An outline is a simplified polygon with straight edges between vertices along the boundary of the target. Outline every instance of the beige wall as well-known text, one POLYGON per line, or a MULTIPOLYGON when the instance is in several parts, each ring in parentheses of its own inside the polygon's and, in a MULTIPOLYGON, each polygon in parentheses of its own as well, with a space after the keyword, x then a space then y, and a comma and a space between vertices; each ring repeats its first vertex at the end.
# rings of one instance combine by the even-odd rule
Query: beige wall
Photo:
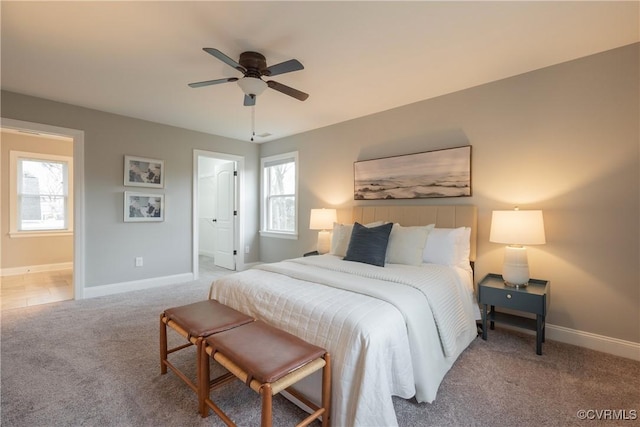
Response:
POLYGON ((548 322, 554 325, 634 342, 640 342, 640 251, 639 80, 639 43, 629 46, 332 126, 264 144, 261 148, 262 157, 298 149, 300 161, 300 240, 294 242, 261 237, 262 260, 268 261, 297 256, 314 248, 316 233, 308 230, 308 215, 311 208, 334 206, 340 208, 340 220, 347 221, 353 201, 353 161, 362 160, 472 144, 472 197, 393 202, 411 204, 476 204, 479 212, 478 255, 476 266, 476 282, 489 272, 500 272, 504 246, 488 242, 492 209, 511 209, 515 204, 524 209, 543 209, 548 244, 528 248, 532 277, 552 280, 552 293, 548 322))
POLYGON ((2 246, 0 268, 3 269, 64 263, 69 263, 73 261, 73 236, 58 236, 13 238, 9 237, 9 217, 10 213, 9 196, 9 151, 19 151, 60 155, 72 157, 73 153, 72 142, 58 139, 45 138, 40 136, 2 132, 0 143, 0 197, 1 237, 0 242, 2 246))

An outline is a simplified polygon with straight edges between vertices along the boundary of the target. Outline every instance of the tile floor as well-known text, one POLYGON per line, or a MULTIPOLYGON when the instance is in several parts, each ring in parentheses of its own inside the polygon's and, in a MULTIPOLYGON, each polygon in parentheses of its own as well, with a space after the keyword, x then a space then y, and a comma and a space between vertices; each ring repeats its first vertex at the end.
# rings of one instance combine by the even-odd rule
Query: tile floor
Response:
POLYGON ((73 270, 70 269, 47 272, 38 272, 0 277, 0 288, 1 310, 10 309, 68 300, 73 298, 73 270))
MULTIPOLYGON (((73 299, 73 269, 48 272, 29 273, 17 275, 0 277, 0 290, 1 310, 25 307, 73 299)), ((199 256, 200 277, 213 279, 233 272, 216 266, 212 258, 204 256, 199 256)))
POLYGON ((199 255, 199 275, 208 274, 220 273, 229 272, 233 271, 216 266, 213 258, 203 255, 199 255))

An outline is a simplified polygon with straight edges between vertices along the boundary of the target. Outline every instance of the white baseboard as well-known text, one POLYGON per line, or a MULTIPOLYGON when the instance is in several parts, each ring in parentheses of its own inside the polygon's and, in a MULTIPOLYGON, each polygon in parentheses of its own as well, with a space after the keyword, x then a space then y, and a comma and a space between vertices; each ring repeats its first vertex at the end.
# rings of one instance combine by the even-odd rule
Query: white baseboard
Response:
POLYGON ((84 287, 84 298, 91 298, 117 294, 125 292, 148 289, 163 286, 180 283, 188 282, 194 280, 193 272, 175 275, 152 278, 111 284, 89 287, 84 287))
MULTIPOLYGON (((551 324, 546 324, 546 338, 563 343, 574 345, 634 360, 640 361, 640 343, 633 342, 591 333, 573 329, 551 324)), ((503 324, 498 325, 503 328, 515 330, 535 336, 535 331, 531 331, 503 324)))
POLYGON ((206 256, 211 258, 215 258, 215 252, 211 251, 204 250, 200 250, 199 253, 199 255, 206 256))
POLYGON ((578 346, 638 361, 640 361, 640 343, 633 342, 591 333, 568 328, 556 325, 546 324, 546 337, 553 340, 578 346))
POLYGON ((46 272, 64 270, 73 268, 73 262, 64 262, 66 263, 46 264, 29 266, 25 266, 9 268, 5 268, 0 271, 0 277, 25 274, 30 273, 46 272))

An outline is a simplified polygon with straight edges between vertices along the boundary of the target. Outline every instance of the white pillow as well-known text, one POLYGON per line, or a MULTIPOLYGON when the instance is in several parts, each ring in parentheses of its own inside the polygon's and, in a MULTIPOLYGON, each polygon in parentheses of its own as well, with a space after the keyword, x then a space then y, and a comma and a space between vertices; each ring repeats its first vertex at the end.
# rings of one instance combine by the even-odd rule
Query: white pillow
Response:
POLYGON ((434 224, 423 226, 403 227, 396 223, 391 230, 386 256, 386 262, 391 263, 413 265, 418 265, 422 264, 423 252, 430 231, 434 228, 434 224))
POLYGON ((471 227, 464 227, 464 232, 460 233, 458 245, 458 261, 456 264, 457 266, 466 270, 472 271, 469 256, 470 258, 470 247, 471 227))
POLYGON ((467 269, 469 268, 470 238, 471 229, 468 227, 460 227, 455 229, 447 228, 434 228, 428 235, 423 254, 423 262, 430 263, 453 266, 458 266, 467 269))
MULTIPOLYGON (((353 224, 344 224, 334 223, 331 239, 331 245, 330 254, 342 257, 346 256, 346 254, 350 240, 353 228, 353 224)), ((367 227, 373 227, 383 225, 384 221, 377 221, 375 222, 364 225, 367 227)))

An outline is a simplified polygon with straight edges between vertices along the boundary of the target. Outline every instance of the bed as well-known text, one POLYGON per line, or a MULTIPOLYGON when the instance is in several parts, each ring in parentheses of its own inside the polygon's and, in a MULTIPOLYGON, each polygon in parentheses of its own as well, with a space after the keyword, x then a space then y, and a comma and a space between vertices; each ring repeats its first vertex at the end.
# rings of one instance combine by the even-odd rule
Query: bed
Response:
MULTIPOLYGON (((475 259, 477 210, 474 206, 362 206, 353 208, 353 221, 367 226, 335 224, 330 254, 304 257, 259 266, 218 279, 211 285, 209 297, 278 327, 326 349, 332 354, 333 370, 332 423, 336 426, 397 426, 392 397, 416 398, 418 402, 433 402, 442 379, 458 357, 477 335, 476 326, 480 311, 474 301, 472 264, 475 259), (361 237, 380 233, 383 228, 390 230, 382 266, 371 265, 369 259, 357 260, 354 250, 361 237)), ((312 376, 299 383, 296 388, 312 400, 318 401, 319 379, 312 376)), ((365 239, 366 247, 375 246, 365 239)))

